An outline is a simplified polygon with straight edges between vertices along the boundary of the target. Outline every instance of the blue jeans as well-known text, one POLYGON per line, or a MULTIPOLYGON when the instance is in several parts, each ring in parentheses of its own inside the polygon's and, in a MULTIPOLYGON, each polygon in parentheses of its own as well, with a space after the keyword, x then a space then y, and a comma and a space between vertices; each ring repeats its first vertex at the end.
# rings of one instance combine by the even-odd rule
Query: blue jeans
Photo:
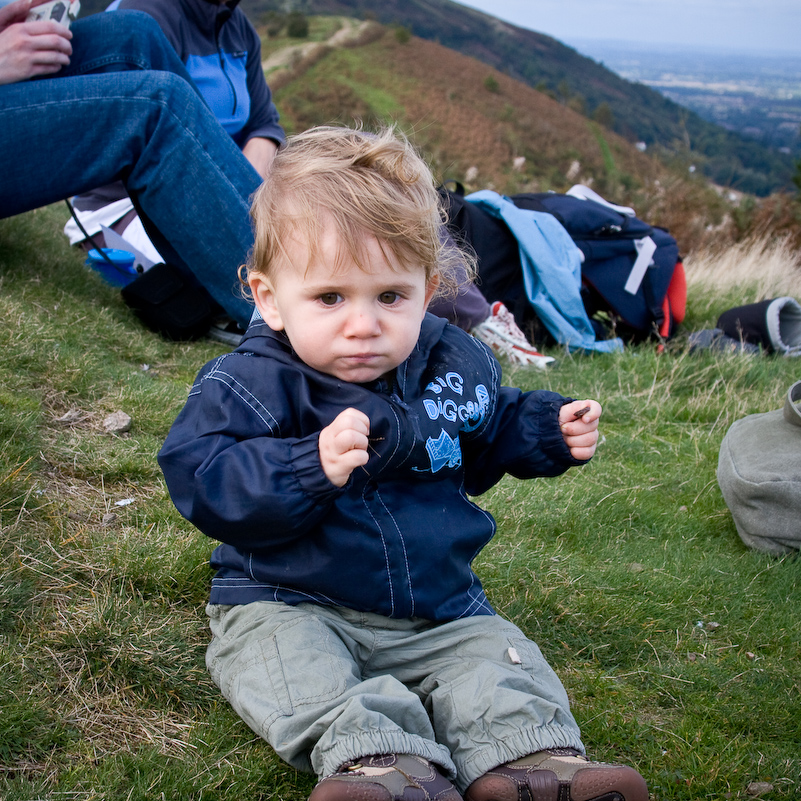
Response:
POLYGON ((109 14, 97 14, 73 23, 73 54, 70 65, 55 76, 0 86, 0 218, 10 216, 122 179, 155 246, 171 262, 190 272, 226 312, 244 327, 250 319, 253 305, 240 294, 237 272, 254 241, 249 216, 249 198, 262 181, 201 99, 179 58, 151 16, 134 10, 109 14))
POLYGON ((206 662, 212 678, 240 717, 294 767, 326 776, 348 760, 381 753, 411 753, 438 763, 461 791, 493 767, 546 748, 573 747, 584 750, 565 690, 537 647, 519 628, 497 615, 480 615, 440 624, 421 620, 396 620, 342 608, 303 604, 296 606, 264 601, 237 606, 207 606, 213 638, 207 649, 206 662))

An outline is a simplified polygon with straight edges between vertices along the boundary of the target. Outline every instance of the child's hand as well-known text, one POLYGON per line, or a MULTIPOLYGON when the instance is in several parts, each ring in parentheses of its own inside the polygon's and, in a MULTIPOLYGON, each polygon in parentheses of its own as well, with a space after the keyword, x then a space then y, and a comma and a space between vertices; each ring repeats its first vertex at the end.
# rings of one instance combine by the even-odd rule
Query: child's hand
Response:
POLYGON ((332 423, 320 432, 318 445, 321 463, 326 476, 335 485, 339 487, 344 486, 353 470, 357 467, 365 465, 368 460, 368 438, 370 427, 369 418, 362 412, 353 408, 348 408, 339 414, 332 423))
POLYGON ((598 439, 598 423, 602 410, 598 401, 588 400, 583 401, 574 401, 561 407, 559 414, 559 422, 563 437, 573 457, 578 460, 588 460, 594 455, 598 439), (585 412, 576 418, 576 412, 585 412))

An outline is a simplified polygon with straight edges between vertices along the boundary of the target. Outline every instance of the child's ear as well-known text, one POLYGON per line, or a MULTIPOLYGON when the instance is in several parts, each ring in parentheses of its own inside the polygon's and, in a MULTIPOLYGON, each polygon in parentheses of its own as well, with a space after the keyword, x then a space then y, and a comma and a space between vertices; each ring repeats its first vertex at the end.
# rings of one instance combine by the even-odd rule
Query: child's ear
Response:
POLYGON ((440 276, 433 276, 428 282, 426 286, 425 299, 425 307, 427 308, 434 295, 440 284, 440 276))
POLYGON ((270 328, 276 331, 283 330, 284 324, 275 302, 274 291, 270 282, 266 277, 258 273, 251 273, 248 277, 248 284, 257 309, 264 320, 270 328))

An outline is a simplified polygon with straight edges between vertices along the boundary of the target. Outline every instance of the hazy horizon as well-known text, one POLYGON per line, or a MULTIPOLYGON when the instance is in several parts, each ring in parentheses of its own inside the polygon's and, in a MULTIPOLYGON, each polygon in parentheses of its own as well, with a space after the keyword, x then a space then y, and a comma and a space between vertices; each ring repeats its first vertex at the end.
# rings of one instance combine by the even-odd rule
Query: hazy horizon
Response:
POLYGON ((714 55, 751 57, 762 59, 788 59, 801 61, 801 50, 796 51, 747 49, 724 45, 662 42, 642 42, 617 38, 595 37, 596 38, 571 36, 563 38, 555 37, 564 44, 581 51, 582 46, 611 48, 615 47, 632 52, 679 53, 697 54, 707 52, 714 55))
POLYGON ((503 20, 553 37, 575 48, 575 43, 599 40, 645 46, 671 47, 736 53, 801 57, 801 2, 797 0, 762 0, 757 10, 749 0, 611 0, 510 0, 454 0, 459 4, 479 10, 503 20))

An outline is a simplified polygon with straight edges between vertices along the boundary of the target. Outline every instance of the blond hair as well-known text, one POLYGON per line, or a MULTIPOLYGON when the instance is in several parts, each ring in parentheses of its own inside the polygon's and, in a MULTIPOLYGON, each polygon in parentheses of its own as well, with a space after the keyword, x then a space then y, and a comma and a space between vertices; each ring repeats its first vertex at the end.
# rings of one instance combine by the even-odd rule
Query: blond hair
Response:
POLYGON ((255 243, 245 270, 270 277, 277 268, 291 265, 286 245, 293 239, 308 246, 308 265, 294 265, 305 269, 318 255, 324 228, 332 224, 341 244, 341 255, 348 255, 359 267, 363 265, 365 235, 374 237, 406 269, 424 268, 427 282, 439 280, 441 285, 452 286, 454 275, 474 275, 474 262, 470 256, 460 251, 445 233, 443 210, 429 168, 407 140, 388 128, 376 134, 347 128, 320 126, 288 138, 286 146, 277 153, 269 176, 255 194, 251 210, 255 231, 255 243))

